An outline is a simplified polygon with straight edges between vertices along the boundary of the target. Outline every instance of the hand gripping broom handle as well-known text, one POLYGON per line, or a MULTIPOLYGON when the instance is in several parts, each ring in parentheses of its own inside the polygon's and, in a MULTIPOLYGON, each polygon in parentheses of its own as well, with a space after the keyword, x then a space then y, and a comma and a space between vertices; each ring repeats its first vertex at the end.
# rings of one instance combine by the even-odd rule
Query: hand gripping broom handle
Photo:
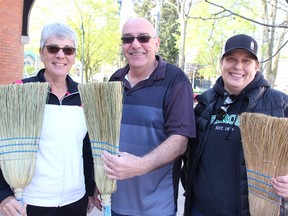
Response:
POLYGON ((104 212, 104 216, 109 216, 113 215, 111 213, 111 194, 103 194, 102 196, 101 194, 102 203, 104 212))
MULTIPOLYGON (((21 188, 15 188, 14 190, 15 198, 18 202, 19 203, 20 203, 22 207, 24 207, 24 203, 22 193, 23 195, 23 189, 21 188)), ((17 214, 22 215, 20 213, 17 214)))

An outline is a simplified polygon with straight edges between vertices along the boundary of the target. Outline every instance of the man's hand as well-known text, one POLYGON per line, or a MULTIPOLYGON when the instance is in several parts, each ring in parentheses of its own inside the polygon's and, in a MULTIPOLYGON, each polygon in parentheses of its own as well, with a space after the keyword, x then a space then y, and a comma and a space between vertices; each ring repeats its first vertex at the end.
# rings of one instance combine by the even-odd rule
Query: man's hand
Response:
POLYGON ((114 155, 104 150, 101 156, 103 160, 103 164, 106 175, 111 179, 120 180, 131 178, 137 176, 143 175, 149 172, 165 165, 173 161, 182 154, 186 151, 188 138, 184 136, 180 135, 172 135, 169 137, 156 148, 141 157, 125 152, 119 152, 119 155, 114 155))
POLYGON ((279 176, 271 179, 272 185, 274 190, 276 194, 286 199, 288 199, 288 175, 284 176, 279 176))
POLYGON ((103 160, 104 169, 106 174, 110 179, 121 180, 130 178, 144 174, 144 170, 145 164, 142 163, 143 160, 142 157, 138 157, 134 155, 124 152, 120 152, 119 155, 113 155, 106 151, 103 151, 103 152, 101 156, 103 160))

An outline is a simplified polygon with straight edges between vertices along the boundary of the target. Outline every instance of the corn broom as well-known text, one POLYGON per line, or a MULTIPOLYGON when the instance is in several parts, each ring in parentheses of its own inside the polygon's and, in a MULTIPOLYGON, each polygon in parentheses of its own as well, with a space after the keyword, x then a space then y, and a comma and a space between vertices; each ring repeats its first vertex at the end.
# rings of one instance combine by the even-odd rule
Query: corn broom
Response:
POLYGON ((278 216, 280 211, 281 199, 273 190, 270 181, 271 177, 282 176, 288 174, 288 141, 287 137, 288 125, 288 118, 280 118, 254 113, 243 113, 240 118, 240 128, 245 159, 247 168, 249 207, 251 216, 278 216))
POLYGON ((36 159, 43 119, 43 115, 47 97, 48 89, 48 83, 29 83, 25 84, 15 84, 1 85, 0 88, 0 145, 0 164, 3 175, 6 181, 14 190, 15 198, 23 204, 23 199, 22 194, 23 190, 30 182, 34 174, 36 159))
POLYGON ((119 152, 119 147, 120 127, 122 115, 122 86, 121 82, 105 82, 101 83, 91 83, 78 85, 85 115, 86 122, 91 144, 92 151, 94 162, 94 177, 101 196, 104 213, 105 216, 111 216, 111 194, 116 191, 116 180, 112 180, 107 177, 105 173, 101 156, 103 149, 117 156, 119 152))

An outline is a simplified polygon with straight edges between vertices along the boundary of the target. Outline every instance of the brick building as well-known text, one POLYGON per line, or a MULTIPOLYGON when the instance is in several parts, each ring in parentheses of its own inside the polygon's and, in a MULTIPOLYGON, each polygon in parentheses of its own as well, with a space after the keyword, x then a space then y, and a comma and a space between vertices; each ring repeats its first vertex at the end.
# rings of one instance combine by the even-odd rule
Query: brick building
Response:
POLYGON ((28 30, 29 14, 35 0, 1 0, 0 3, 0 84, 10 83, 18 79, 22 78, 23 74, 24 44, 28 43, 29 38, 28 35, 28 30))

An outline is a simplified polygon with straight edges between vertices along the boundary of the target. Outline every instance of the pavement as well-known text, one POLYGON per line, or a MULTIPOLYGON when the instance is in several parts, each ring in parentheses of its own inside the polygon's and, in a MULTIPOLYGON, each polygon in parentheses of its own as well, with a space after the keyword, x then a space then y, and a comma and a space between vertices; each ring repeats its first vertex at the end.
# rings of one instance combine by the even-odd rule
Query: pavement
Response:
MULTIPOLYGON (((178 211, 176 216, 182 216, 184 211, 184 199, 183 195, 184 191, 181 185, 181 184, 180 182, 179 189, 178 206, 178 211)), ((103 216, 103 213, 99 211, 96 207, 94 207, 92 212, 87 215, 88 216, 103 216)), ((0 211, 0 216, 4 216, 1 213, 0 211)))
MULTIPOLYGON (((181 184, 180 182, 179 189, 178 205, 178 209, 177 216, 182 216, 184 211, 184 199, 183 195, 184 191, 181 185, 181 184)), ((99 209, 94 208, 92 212, 87 215, 88 216, 103 216, 103 213, 98 210, 99 209)))

